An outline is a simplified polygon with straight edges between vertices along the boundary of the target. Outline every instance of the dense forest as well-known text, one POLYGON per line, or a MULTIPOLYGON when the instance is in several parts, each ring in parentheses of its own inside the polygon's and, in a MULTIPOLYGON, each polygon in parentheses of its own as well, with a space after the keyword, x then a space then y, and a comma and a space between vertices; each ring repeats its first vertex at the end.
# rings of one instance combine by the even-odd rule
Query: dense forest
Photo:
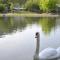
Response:
POLYGON ((29 11, 38 12, 52 12, 56 10, 57 5, 55 4, 60 4, 60 0, 56 1, 58 0, 0 0, 0 12, 4 12, 8 11, 8 12, 13 10, 13 8, 17 5, 19 5, 19 9, 21 7, 26 8, 26 12, 28 9, 29 11))

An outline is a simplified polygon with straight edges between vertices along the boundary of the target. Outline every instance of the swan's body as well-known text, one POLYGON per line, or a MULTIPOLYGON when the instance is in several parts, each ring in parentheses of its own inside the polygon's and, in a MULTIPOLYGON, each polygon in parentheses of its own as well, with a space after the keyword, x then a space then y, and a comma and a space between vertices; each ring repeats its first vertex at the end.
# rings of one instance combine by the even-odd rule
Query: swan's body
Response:
POLYGON ((39 41, 40 41, 39 37, 39 33, 37 31, 36 35, 37 41, 36 51, 35 56, 35 60, 37 58, 39 60, 48 60, 58 58, 60 58, 60 47, 56 49, 52 48, 47 48, 42 51, 39 53, 39 41))
POLYGON ((40 51, 39 58, 42 59, 52 59, 59 58, 60 56, 60 47, 56 49, 52 48, 48 48, 44 49, 41 53, 40 51))

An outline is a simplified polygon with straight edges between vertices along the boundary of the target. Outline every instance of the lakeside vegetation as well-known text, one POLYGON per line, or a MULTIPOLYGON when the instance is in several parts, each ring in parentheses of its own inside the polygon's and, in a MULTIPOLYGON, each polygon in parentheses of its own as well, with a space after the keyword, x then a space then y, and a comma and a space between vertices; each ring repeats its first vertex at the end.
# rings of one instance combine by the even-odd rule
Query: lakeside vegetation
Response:
POLYGON ((27 10, 38 12, 53 12, 51 11, 55 10, 57 2, 56 0, 30 0, 26 2, 25 6, 27 10))
POLYGON ((2 14, 1 12, 0 17, 14 17, 15 15, 15 17, 19 16, 24 17, 60 17, 60 15, 56 14, 44 13, 41 14, 29 12, 29 13, 24 12, 26 13, 8 13, 2 14))
POLYGON ((26 9, 23 11, 30 11, 40 13, 55 13, 56 12, 57 4, 60 4, 60 0, 56 1, 58 0, 22 0, 24 1, 20 0, 0 0, 0 13, 13 12, 14 8, 21 8, 21 7, 26 9))

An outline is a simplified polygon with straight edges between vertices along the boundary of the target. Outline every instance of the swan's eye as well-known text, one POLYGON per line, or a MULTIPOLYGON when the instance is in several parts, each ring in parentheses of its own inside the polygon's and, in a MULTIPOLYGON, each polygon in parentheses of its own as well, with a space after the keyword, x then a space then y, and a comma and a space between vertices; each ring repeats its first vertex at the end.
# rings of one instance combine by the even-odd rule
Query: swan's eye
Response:
POLYGON ((40 34, 38 33, 37 31, 36 35, 40 34))
POLYGON ((40 35, 39 32, 36 32, 36 36, 39 36, 40 35))

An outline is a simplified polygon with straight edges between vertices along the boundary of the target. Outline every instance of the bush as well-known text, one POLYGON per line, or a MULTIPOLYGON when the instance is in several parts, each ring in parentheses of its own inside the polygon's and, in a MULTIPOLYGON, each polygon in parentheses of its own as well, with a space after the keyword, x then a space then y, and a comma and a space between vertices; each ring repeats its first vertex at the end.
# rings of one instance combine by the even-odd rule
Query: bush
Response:
POLYGON ((35 12, 39 12, 40 10, 39 6, 37 4, 33 4, 27 9, 30 11, 35 12))
POLYGON ((42 12, 48 12, 48 6, 49 0, 40 0, 39 5, 40 9, 44 11, 42 12))
POLYGON ((13 3, 11 3, 10 8, 11 12, 13 9, 13 3))
POLYGON ((49 12, 55 12, 56 6, 57 1, 55 0, 49 0, 48 6, 49 12))
POLYGON ((40 14, 42 12, 46 12, 44 13, 49 12, 54 12, 52 11, 56 12, 54 11, 56 8, 57 0, 28 0, 25 5, 24 7, 27 8, 25 9, 31 11, 36 12, 40 10, 40 14))
POLYGON ((40 0, 39 5, 40 9, 44 11, 42 12, 49 12, 53 11, 56 7, 56 5, 57 1, 55 0, 40 0))
POLYGON ((32 1, 30 0, 31 1, 27 1, 24 6, 26 9, 26 10, 30 10, 30 8, 32 5, 32 1))
POLYGON ((4 12, 5 8, 5 5, 4 4, 0 4, 0 11, 1 13, 4 12))
POLYGON ((31 1, 27 1, 24 7, 27 8, 25 9, 33 12, 39 12, 40 11, 39 4, 38 6, 37 2, 33 2, 30 0, 31 1))

